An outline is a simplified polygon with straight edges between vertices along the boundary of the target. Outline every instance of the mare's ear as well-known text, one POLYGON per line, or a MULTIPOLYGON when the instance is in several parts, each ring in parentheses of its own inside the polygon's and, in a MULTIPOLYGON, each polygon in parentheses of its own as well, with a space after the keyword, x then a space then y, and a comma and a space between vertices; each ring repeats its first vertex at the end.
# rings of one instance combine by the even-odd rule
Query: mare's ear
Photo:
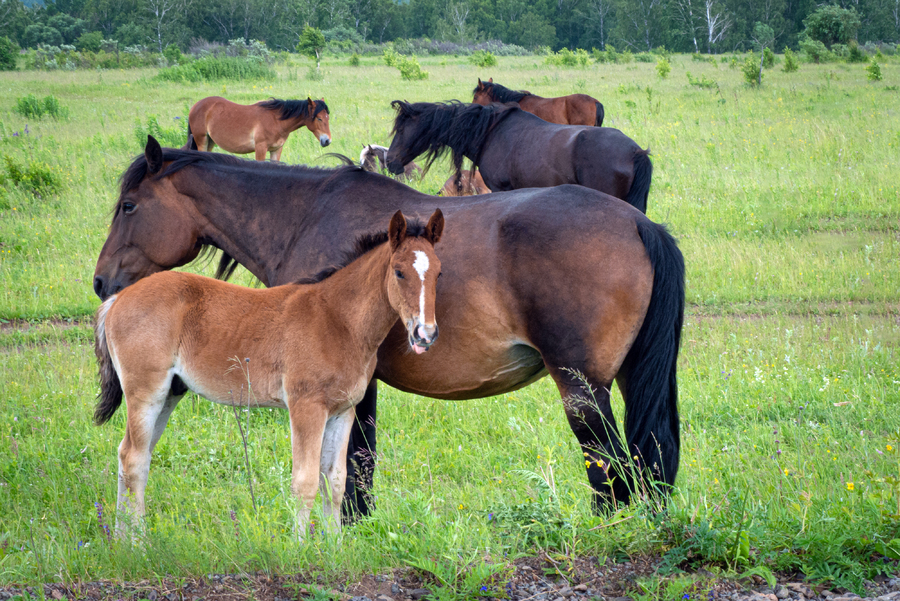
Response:
POLYGON ((491 78, 489 78, 489 83, 493 83, 493 79, 491 78))
POLYGON ((444 228, 445 222, 441 209, 438 208, 430 218, 425 228, 425 238, 434 246, 440 239, 444 228))
POLYGON ((482 81, 479 77, 478 80, 477 89, 479 90, 483 89, 484 86, 482 81))
POLYGON ((407 228, 407 223, 405 218, 399 209, 393 216, 390 223, 388 233, 388 238, 390 242, 392 252, 395 251, 406 238, 407 228))
POLYGON ((309 96, 308 98, 308 106, 310 113, 311 116, 315 110, 315 103, 309 96))
POLYGON ((148 174, 156 174, 161 170, 163 163, 162 149, 159 143, 152 135, 148 135, 147 144, 145 148, 145 157, 148 164, 148 174))

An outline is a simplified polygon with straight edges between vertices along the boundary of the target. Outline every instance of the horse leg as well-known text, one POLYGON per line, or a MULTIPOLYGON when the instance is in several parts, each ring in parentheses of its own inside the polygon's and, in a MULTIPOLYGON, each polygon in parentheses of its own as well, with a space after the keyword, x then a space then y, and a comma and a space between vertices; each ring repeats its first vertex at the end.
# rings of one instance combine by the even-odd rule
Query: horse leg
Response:
POLYGON ((302 541, 309 532, 311 510, 313 506, 319 483, 318 473, 327 418, 327 414, 324 403, 304 399, 300 401, 296 399, 288 401, 292 442, 292 491, 299 501, 299 507, 297 517, 297 537, 302 541))
POLYGON ((370 494, 373 478, 376 447, 377 381, 373 378, 370 382, 362 399, 355 409, 355 417, 351 429, 347 455, 347 475, 342 512, 345 523, 350 523, 360 516, 367 516, 375 505, 370 506, 370 494))
POLYGON ((282 146, 273 151, 270 152, 270 160, 280 162, 280 157, 282 153, 283 147, 284 146, 282 146))
POLYGON ((323 512, 326 521, 325 528, 339 532, 341 525, 341 504, 344 494, 345 483, 347 475, 347 447, 349 440, 351 428, 355 420, 355 412, 351 409, 341 414, 329 417, 326 423, 322 446, 322 451, 320 461, 320 482, 319 487, 323 497, 323 512))
POLYGON ((169 377, 164 377, 165 383, 164 387, 151 390, 130 389, 127 385, 124 390, 128 415, 125 435, 119 447, 118 454, 119 458, 116 533, 123 537, 128 520, 140 520, 145 514, 145 490, 148 479, 152 451, 162 435, 170 415, 182 396, 171 395, 169 377))
POLYGON ((266 161, 266 155, 268 152, 268 144, 264 142, 257 142, 255 146, 255 159, 258 161, 266 161))

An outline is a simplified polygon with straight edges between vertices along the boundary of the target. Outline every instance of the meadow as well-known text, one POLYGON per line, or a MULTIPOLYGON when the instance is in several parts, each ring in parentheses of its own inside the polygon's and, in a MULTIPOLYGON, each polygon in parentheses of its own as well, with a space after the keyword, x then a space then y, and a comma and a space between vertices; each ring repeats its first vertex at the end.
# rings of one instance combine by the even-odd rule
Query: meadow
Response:
MULTIPOLYGON (((439 587, 443 600, 496 594, 511 560, 544 551, 561 561, 584 555, 622 559, 646 554, 663 557, 660 574, 703 566, 719 574, 799 572, 810 580, 859 591, 864 580, 895 570, 900 554, 900 193, 895 171, 900 163, 900 62, 882 64, 884 81, 870 82, 860 64, 803 64, 795 74, 767 69, 760 89, 748 88, 738 70, 676 54, 666 80, 649 63, 603 64, 567 69, 545 66, 539 57, 500 58, 498 67, 478 70, 463 58, 420 58, 429 79, 410 82, 372 56, 353 68, 344 57, 324 60, 322 81, 306 79, 307 64, 280 65, 274 80, 183 85, 155 81, 156 70, 0 73, 0 228, 0 583, 134 579, 262 570, 308 574, 332 585, 390 567, 415 566, 424 572, 450 574, 439 587), (182 401, 154 455, 148 490, 146 541, 137 548, 109 536, 116 498, 116 449, 123 433, 124 410, 103 428, 91 424, 98 384, 89 321, 99 302, 90 288, 94 265, 106 235, 121 173, 142 147, 148 129, 179 145, 188 108, 203 96, 222 95, 244 104, 267 98, 325 98, 331 110, 332 145, 324 150, 305 129, 290 136, 282 161, 332 166, 324 151, 357 157, 365 143, 389 144, 391 101, 469 100, 478 76, 546 96, 585 91, 605 103, 606 121, 652 151, 654 174, 647 215, 670 226, 686 256, 688 304, 679 371, 683 463, 667 510, 655 513, 652 499, 601 517, 592 513, 582 458, 550 379, 500 397, 461 402, 436 401, 380 387, 375 514, 336 536, 316 535, 299 544, 293 531, 288 420, 284 411, 262 409, 238 414, 248 433, 249 476, 234 412, 190 395, 182 401), (67 119, 27 119, 12 111, 19 97, 54 95, 68 111, 67 119), (9 183, 9 169, 32 163, 57 175, 57 192, 9 183), (691 85, 686 73, 716 82, 710 89, 691 85)), ((450 173, 441 162, 413 187, 433 194, 450 173)), ((252 286, 250 274, 239 272, 234 281, 252 286)), ((187 267, 211 275, 214 263, 187 267)))

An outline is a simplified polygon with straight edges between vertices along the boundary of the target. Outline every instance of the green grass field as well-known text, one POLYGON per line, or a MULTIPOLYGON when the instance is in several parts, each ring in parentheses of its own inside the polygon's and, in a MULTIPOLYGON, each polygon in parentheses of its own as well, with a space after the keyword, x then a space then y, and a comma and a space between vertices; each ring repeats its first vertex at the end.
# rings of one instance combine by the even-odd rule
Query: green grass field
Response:
MULTIPOLYGON (((9 174, 10 165, 46 164, 62 184, 56 195, 0 183, 0 584, 134 578, 259 570, 317 575, 332 583, 366 571, 433 561, 484 576, 448 584, 447 597, 470 598, 514 557, 544 549, 563 557, 585 554, 622 558, 634 554, 664 555, 664 567, 711 567, 733 575, 755 568, 802 572, 810 579, 853 589, 900 559, 900 260, 900 125, 900 63, 883 64, 884 82, 868 82, 863 65, 804 65, 795 73, 767 70, 760 90, 745 86, 737 69, 674 55, 670 77, 660 80, 652 64, 639 63, 558 70, 533 57, 500 59, 499 67, 480 71, 459 58, 421 60, 430 78, 413 83, 369 56, 355 69, 344 59, 325 60, 323 81, 304 80, 307 64, 280 66, 277 81, 186 85, 154 82, 155 70, 0 73, 0 173, 9 174), (114 524, 116 449, 124 428, 124 410, 102 429, 90 424, 98 384, 89 319, 99 302, 91 290, 92 275, 117 193, 117 178, 143 146, 138 141, 152 115, 174 141, 191 103, 210 94, 248 103, 268 97, 324 97, 331 108, 332 150, 356 158, 364 143, 388 144, 392 101, 469 100, 478 76, 547 96, 586 91, 604 102, 607 122, 653 151, 654 173, 648 216, 669 224, 686 256, 688 309, 681 356, 682 461, 676 490, 666 512, 655 515, 642 504, 602 518, 592 515, 582 457, 566 422, 555 388, 548 379, 515 393, 477 401, 447 402, 407 395, 382 386, 379 404, 379 464, 374 487, 378 508, 372 517, 334 537, 315 536, 300 544, 294 536, 287 415, 279 410, 256 410, 240 415, 249 425, 249 456, 258 509, 252 506, 240 437, 232 411, 191 396, 181 403, 155 453, 149 484, 146 542, 136 547, 107 537, 104 527, 114 524), (12 111, 18 97, 54 95, 69 112, 68 120, 28 120, 12 111), (716 81, 712 90, 689 86, 687 72, 716 81)), ((288 140, 282 161, 332 166, 314 138, 303 129, 288 140)), ((441 163, 414 187, 433 194, 450 173, 441 163)), ((212 264, 191 267, 211 275, 212 264)), ((252 283, 245 271, 234 281, 252 283)))

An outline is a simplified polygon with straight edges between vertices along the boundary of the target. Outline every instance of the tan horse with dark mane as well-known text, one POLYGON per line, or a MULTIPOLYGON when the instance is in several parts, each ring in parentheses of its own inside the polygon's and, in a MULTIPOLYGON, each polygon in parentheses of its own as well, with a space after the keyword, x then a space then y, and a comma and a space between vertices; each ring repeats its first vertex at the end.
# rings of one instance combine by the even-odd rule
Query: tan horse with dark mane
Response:
POLYGON ((264 160, 267 152, 272 160, 279 162, 283 147, 290 133, 306 125, 324 148, 332 142, 329 124, 329 109, 323 100, 282 100, 273 98, 251 105, 236 104, 222 97, 207 97, 194 104, 189 113, 188 136, 188 146, 192 135, 198 151, 212 151, 216 145, 229 152, 240 154, 255 153, 256 160, 264 160))
MULTIPOLYGON (((128 413, 125 434, 119 448, 117 515, 139 518, 145 514, 145 493, 152 452, 178 402, 188 389, 220 404, 288 408, 292 437, 292 491, 300 500, 297 523, 300 537, 306 532, 317 489, 322 492, 325 515, 332 528, 340 528, 340 510, 346 480, 347 448, 357 403, 362 399, 376 367, 377 350, 395 324, 406 329, 408 345, 418 354, 424 353, 436 339, 435 290, 442 266, 433 249, 443 233, 444 217, 438 208, 424 227, 418 222, 408 223, 399 210, 392 216, 388 232, 360 237, 346 267, 323 271, 309 283, 288 284, 267 289, 250 289, 179 271, 157 273, 108 298, 99 308, 95 325, 97 355, 100 367, 101 393, 94 417, 99 425, 111 419, 124 395, 128 413)), ((123 535, 126 524, 117 518, 117 530, 123 535)))
POLYGON ((478 79, 478 84, 473 91, 473 103, 487 106, 493 102, 504 103, 517 103, 522 110, 533 114, 548 122, 565 125, 575 125, 602 126, 604 115, 603 105, 597 99, 585 94, 575 94, 559 97, 544 98, 526 91, 514 91, 493 82, 492 78, 485 82, 478 79))
POLYGON ((492 192, 487 186, 479 170, 463 170, 459 175, 459 180, 457 183, 457 176, 453 175, 446 181, 437 195, 446 197, 455 196, 467 196, 484 194, 488 194, 492 192))

